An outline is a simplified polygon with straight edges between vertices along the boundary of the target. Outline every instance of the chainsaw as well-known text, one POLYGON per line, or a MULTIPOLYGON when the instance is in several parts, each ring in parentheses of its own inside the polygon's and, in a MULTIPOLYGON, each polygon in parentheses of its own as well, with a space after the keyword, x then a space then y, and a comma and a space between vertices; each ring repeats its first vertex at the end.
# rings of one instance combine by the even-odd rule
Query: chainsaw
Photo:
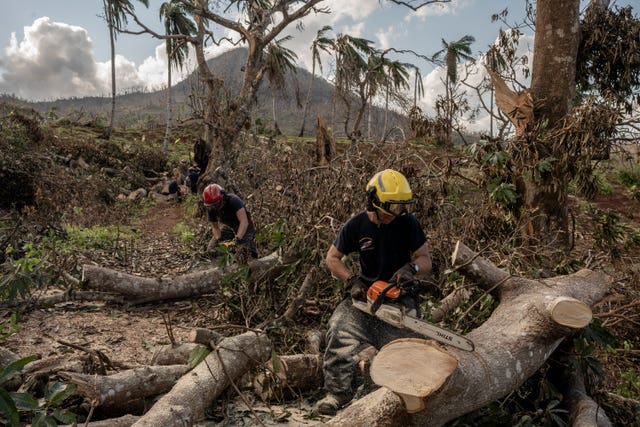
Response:
POLYGON ((396 327, 409 329, 424 336, 466 351, 474 351, 474 344, 471 340, 433 324, 408 314, 406 309, 403 305, 386 304, 385 300, 392 303, 401 296, 402 292, 401 285, 400 287, 395 284, 380 280, 373 283, 369 288, 367 292, 367 302, 353 299, 353 306, 366 313, 374 316, 396 327))

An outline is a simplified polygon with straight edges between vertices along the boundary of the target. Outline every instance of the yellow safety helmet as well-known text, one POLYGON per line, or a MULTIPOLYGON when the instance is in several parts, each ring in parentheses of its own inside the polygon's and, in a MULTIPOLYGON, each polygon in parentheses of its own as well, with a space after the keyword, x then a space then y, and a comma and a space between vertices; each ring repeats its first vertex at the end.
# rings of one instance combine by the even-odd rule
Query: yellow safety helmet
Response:
POLYGON ((391 169, 387 169, 375 174, 368 183, 366 187, 367 195, 367 210, 372 211, 378 210, 384 213, 395 216, 399 216, 407 214, 415 201, 413 197, 412 191, 407 180, 403 174, 391 169))

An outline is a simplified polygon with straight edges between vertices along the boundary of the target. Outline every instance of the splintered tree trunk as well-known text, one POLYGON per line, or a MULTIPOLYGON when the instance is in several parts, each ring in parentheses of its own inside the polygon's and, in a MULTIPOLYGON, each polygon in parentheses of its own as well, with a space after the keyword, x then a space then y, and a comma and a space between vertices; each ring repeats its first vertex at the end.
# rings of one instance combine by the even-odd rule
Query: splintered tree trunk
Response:
POLYGON ((397 340, 382 348, 371 367, 371 375, 383 388, 377 392, 360 399, 333 419, 331 425, 352 425, 353 419, 368 419, 370 425, 391 425, 386 419, 379 421, 375 418, 379 412, 378 403, 382 398, 389 406, 387 410, 395 414, 418 411, 412 417, 413 425, 438 426, 476 409, 480 408, 518 388, 524 381, 537 371, 564 338, 587 325, 593 316, 590 307, 602 299, 613 281, 604 273, 583 269, 574 274, 539 280, 513 277, 458 242, 452 258, 454 267, 481 287, 491 293, 500 303, 488 320, 466 336, 475 343, 475 351, 467 352, 449 347, 441 348, 424 340, 397 340), (394 393, 403 399, 395 399, 386 395, 394 393), (399 377, 406 379, 410 373, 411 381, 398 381, 399 377), (425 357, 435 362, 426 364, 425 357), (419 356, 406 357, 411 353, 419 356))
POLYGON ((317 118, 316 139, 316 162, 320 165, 327 165, 331 160, 335 151, 332 138, 322 117, 319 114, 317 118))
POLYGON ((171 390, 159 400, 155 404, 150 410, 133 425, 139 427, 176 426, 191 425, 204 418, 205 410, 230 384, 251 368, 267 361, 271 353, 269 338, 264 333, 248 332, 243 334, 222 340, 216 348, 198 365, 179 380, 171 390))
MULTIPOLYGON (((169 299, 187 298, 213 292, 218 288, 225 275, 237 271, 238 267, 234 265, 225 269, 215 268, 187 274, 175 277, 167 277, 158 279, 141 277, 105 268, 87 264, 83 266, 83 280, 88 288, 105 292, 118 293, 130 297, 128 304, 136 304, 169 299)), ((248 263, 251 279, 263 278, 268 272, 277 272, 282 265, 278 257, 273 254, 248 263)))

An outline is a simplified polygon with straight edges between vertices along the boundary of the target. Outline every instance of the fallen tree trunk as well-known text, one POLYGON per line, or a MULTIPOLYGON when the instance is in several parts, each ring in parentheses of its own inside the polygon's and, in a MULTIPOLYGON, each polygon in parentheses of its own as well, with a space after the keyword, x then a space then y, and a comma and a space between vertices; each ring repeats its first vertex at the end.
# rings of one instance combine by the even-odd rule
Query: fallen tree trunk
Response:
POLYGON ((585 427, 589 426, 598 427, 611 427, 612 425, 603 408, 594 401, 586 392, 584 381, 584 377, 582 371, 573 371, 567 385, 566 395, 568 400, 571 424, 570 425, 576 427, 585 427))
MULTIPOLYGON (((264 370, 253 377, 252 382, 255 394, 265 401, 289 399, 301 392, 319 388, 323 382, 322 366, 323 362, 323 355, 317 352, 313 354, 306 354, 284 355, 273 358, 264 364, 264 370)), ((373 346, 368 345, 359 351, 354 357, 355 362, 363 376, 369 376, 368 369, 377 351, 373 346)))
POLYGON ((129 427, 137 421, 141 417, 132 415, 126 415, 121 417, 91 422, 83 424, 78 424, 59 426, 62 427, 76 427, 80 425, 84 427, 129 427))
POLYGON ((154 351, 154 353, 151 359, 151 365, 177 365, 182 364, 186 365, 192 352, 202 344, 194 343, 183 343, 181 344, 170 344, 160 347, 154 351))
POLYGON ((107 405, 116 406, 135 399, 158 395, 169 390, 175 383, 188 369, 187 365, 171 365, 167 366, 148 366, 120 372, 110 375, 88 375, 61 371, 60 375, 71 383, 76 385, 78 393, 95 406, 107 405))
MULTIPOLYGON (((475 343, 475 351, 467 352, 446 346, 446 352, 458 362, 452 367, 449 358, 419 370, 412 366, 412 360, 399 356, 398 363, 379 366, 387 370, 385 378, 401 377, 410 371, 416 389, 429 388, 425 396, 417 392, 403 403, 383 395, 394 392, 395 384, 379 384, 385 387, 374 396, 370 394, 343 411, 332 421, 332 425, 352 425, 354 417, 372 420, 370 425, 375 425, 376 401, 382 397, 387 402, 395 402, 402 406, 409 404, 409 410, 418 412, 412 416, 413 425, 438 426, 476 409, 480 408, 518 388, 524 381, 537 371, 565 337, 586 326, 591 320, 591 306, 603 298, 613 280, 604 273, 584 269, 574 274, 539 280, 513 277, 458 242, 452 258, 454 266, 501 302, 486 322, 466 336, 475 343), (441 375, 442 367, 449 370, 444 381, 441 375)), ((376 376, 374 372, 377 358, 385 358, 384 353, 397 351, 397 345, 395 341, 382 348, 372 365, 372 378, 376 376)), ((416 346, 424 346, 423 340, 417 340, 416 346)), ((408 390, 398 390, 400 395, 405 395, 408 390)), ((389 411, 396 412, 398 408, 392 407, 389 411)))
POLYGON ((85 363, 79 360, 70 360, 68 356, 53 356, 47 358, 35 360, 25 365, 21 371, 17 372, 6 381, 0 385, 3 389, 14 391, 16 390, 30 379, 41 377, 47 377, 56 374, 60 371, 81 372, 85 369, 85 363))
POLYGON ((137 427, 145 427, 191 425, 203 418, 207 407, 234 381, 250 368, 267 360, 271 353, 269 338, 265 334, 258 332, 248 332, 237 336, 226 338, 198 365, 186 375, 181 378, 170 391, 157 401, 151 409, 133 425, 137 427))
MULTIPOLYGON (((223 269, 219 268, 214 268, 174 277, 152 278, 141 277, 98 266, 86 264, 83 268, 82 280, 88 288, 104 292, 121 294, 128 297, 127 303, 131 305, 171 299, 187 298, 213 292, 218 289, 225 276, 238 271, 239 267, 236 264, 223 269)), ((268 274, 278 274, 284 266, 278 256, 274 253, 266 257, 250 261, 248 265, 251 280, 257 281, 263 278, 268 274)))
POLYGON ((253 385, 255 393, 265 402, 272 400, 283 400, 290 397, 303 390, 318 389, 322 384, 323 379, 322 372, 322 363, 323 357, 319 354, 299 354, 297 355, 285 355, 274 358, 265 364, 265 370, 255 375, 253 379, 253 385), (274 360, 276 364, 274 367, 274 360))

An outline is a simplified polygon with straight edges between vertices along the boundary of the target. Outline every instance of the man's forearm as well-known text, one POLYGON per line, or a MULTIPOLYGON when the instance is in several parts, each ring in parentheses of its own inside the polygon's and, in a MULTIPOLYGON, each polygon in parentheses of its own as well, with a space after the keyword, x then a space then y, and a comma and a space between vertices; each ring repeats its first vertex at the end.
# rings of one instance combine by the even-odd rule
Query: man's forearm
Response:
POLYGON ((239 224, 238 229, 236 233, 236 237, 240 240, 244 238, 245 235, 248 228, 248 221, 241 221, 239 224))

